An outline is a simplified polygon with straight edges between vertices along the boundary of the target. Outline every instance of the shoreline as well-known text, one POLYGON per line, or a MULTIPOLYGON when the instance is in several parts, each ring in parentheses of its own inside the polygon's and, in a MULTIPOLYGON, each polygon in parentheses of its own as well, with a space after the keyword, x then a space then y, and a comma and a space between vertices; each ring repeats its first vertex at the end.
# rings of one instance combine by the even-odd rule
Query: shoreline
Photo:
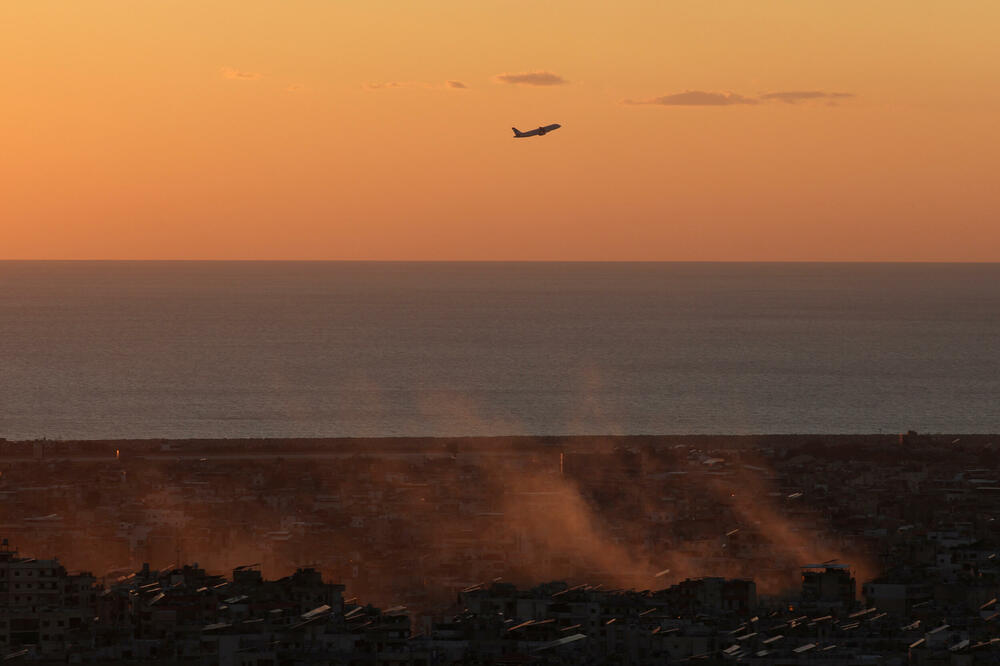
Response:
POLYGON ((830 434, 712 435, 592 435, 536 436, 268 438, 170 439, 14 440, 0 439, 0 460, 61 459, 104 459, 122 457, 160 458, 197 457, 231 459, 263 457, 286 457, 293 458, 389 455, 398 456, 511 455, 523 452, 598 452, 624 448, 653 451, 684 446, 700 450, 763 448, 788 449, 804 447, 887 448, 988 447, 995 443, 1000 444, 1000 434, 957 433, 943 434, 922 434, 911 431, 903 434, 830 434))

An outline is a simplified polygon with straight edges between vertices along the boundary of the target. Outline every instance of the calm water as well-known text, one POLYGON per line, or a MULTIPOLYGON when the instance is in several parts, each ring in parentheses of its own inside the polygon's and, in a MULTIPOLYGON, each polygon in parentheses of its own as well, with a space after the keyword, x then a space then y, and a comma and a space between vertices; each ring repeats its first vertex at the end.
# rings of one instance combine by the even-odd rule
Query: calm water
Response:
POLYGON ((474 434, 894 432, 912 429, 934 432, 1000 432, 1000 265, 812 264, 112 263, 0 262, 0 438, 32 438, 457 435, 474 434))

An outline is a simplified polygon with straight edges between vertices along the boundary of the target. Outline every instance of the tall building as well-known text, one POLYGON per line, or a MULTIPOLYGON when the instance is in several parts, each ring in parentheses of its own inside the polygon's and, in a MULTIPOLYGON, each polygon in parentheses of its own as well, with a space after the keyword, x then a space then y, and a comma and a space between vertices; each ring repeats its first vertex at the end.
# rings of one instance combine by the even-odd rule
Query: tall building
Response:
POLYGON ((34 646, 38 653, 53 656, 70 654, 87 633, 87 628, 95 614, 97 591, 95 578, 89 573, 71 574, 55 559, 24 558, 4 540, 0 544, 0 649, 7 650, 24 646, 34 646))

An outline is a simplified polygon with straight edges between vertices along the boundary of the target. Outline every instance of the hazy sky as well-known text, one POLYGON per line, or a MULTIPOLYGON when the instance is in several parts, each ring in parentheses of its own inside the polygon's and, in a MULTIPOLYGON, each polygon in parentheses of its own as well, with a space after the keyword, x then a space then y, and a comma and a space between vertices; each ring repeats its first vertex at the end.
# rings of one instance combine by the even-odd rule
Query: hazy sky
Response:
POLYGON ((0 9, 0 258, 759 260, 1000 260, 1000 38, 1000 3, 990 0, 593 1, 383 0, 5 0, 0 9), (564 127, 546 137, 513 140, 510 126, 526 129, 557 122, 564 127))

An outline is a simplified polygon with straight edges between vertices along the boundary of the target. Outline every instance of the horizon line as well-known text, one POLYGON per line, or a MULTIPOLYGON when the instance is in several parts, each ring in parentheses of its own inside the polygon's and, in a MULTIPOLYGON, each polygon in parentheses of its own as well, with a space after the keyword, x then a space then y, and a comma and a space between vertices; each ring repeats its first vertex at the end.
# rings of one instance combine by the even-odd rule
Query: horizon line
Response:
POLYGON ((0 258, 0 263, 344 263, 359 264, 363 263, 378 264, 861 264, 988 265, 1000 264, 1000 260, 972 260, 950 259, 936 260, 914 259, 850 259, 842 260, 820 259, 757 259, 724 260, 624 259, 298 259, 272 258, 206 259, 176 258, 154 259, 145 258, 129 259, 90 258, 56 259, 26 259, 0 258))

